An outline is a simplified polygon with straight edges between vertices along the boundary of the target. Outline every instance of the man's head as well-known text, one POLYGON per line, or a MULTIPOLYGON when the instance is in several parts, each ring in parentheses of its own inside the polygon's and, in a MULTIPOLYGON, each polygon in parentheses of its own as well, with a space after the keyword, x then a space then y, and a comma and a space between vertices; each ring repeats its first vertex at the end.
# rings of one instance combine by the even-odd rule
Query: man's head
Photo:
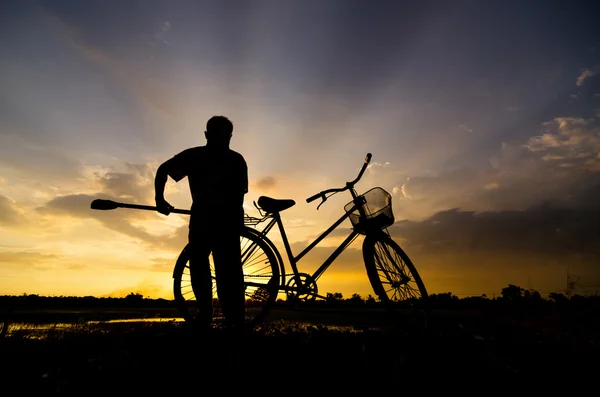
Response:
POLYGON ((208 144, 212 145, 228 147, 232 136, 233 129, 233 125, 231 121, 227 118, 223 116, 213 116, 207 122, 205 134, 208 144))

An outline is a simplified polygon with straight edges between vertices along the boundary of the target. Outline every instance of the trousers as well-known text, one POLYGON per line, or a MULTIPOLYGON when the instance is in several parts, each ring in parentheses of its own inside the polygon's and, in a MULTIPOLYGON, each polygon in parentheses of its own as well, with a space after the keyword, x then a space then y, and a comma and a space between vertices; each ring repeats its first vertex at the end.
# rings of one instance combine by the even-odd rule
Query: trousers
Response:
POLYGON ((231 326, 240 326, 244 324, 245 316, 245 301, 244 278, 241 260, 241 253, 240 236, 243 225, 243 217, 239 219, 235 218, 227 220, 208 217, 200 221, 196 220, 190 223, 189 235, 190 265, 190 275, 199 310, 198 321, 204 324, 211 324, 213 315, 213 302, 215 289, 218 296, 218 303, 222 310, 226 325, 231 326), (217 281, 214 286, 211 274, 211 264, 217 281), (212 265, 210 259, 212 253, 212 265))

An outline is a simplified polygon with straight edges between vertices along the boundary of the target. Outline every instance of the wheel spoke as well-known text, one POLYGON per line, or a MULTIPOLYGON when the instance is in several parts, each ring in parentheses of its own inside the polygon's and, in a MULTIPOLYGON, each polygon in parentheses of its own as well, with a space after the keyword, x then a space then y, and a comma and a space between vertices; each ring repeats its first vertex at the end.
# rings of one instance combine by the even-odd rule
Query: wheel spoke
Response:
MULTIPOLYGON (((262 320, 277 297, 279 285, 279 265, 269 245, 257 234, 246 228, 240 239, 240 245, 242 256, 242 266, 244 274, 247 309, 246 315, 248 323, 253 325, 258 324, 262 320)), ((201 315, 193 289, 189 263, 185 250, 178 260, 174 274, 174 291, 175 299, 183 317, 187 320, 193 321, 201 315)), ((212 254, 209 258, 211 269, 213 304, 213 318, 222 317, 222 311, 219 303, 212 254)))
POLYGON ((406 255, 395 242, 389 238, 380 238, 372 241, 371 245, 366 248, 369 251, 365 253, 365 260, 372 264, 367 266, 367 270, 372 284, 375 291, 384 302, 400 302, 422 297, 426 296, 426 291, 416 270, 406 255))

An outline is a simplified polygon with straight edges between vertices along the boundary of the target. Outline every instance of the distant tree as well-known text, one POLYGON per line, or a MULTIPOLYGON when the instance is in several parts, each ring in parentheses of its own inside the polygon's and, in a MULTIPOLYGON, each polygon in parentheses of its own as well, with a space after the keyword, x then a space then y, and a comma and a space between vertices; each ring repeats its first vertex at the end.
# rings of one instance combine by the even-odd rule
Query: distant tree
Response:
POLYGON ((126 301, 131 302, 141 302, 143 299, 143 295, 139 293, 135 293, 131 292, 125 298, 126 301))
POLYGON ((588 299, 589 298, 583 295, 575 294, 571 297, 571 301, 575 302, 573 303, 578 303, 578 302, 582 303, 587 301, 588 299))
POLYGON ((524 298, 525 298, 531 301, 540 301, 543 299, 542 298, 539 292, 531 289, 532 290, 524 290, 523 294, 524 298))
POLYGON ((262 287, 260 287, 255 290, 250 298, 254 301, 261 302, 265 302, 268 300, 269 296, 269 292, 266 288, 262 287))
POLYGON ((337 292, 335 293, 327 293, 326 296, 326 301, 329 302, 338 302, 343 300, 343 296, 342 293, 337 292))
POLYGON ((370 293, 368 296, 367 294, 366 303, 369 304, 375 304, 376 302, 375 296, 374 298, 370 293))
POLYGON ((439 307, 446 307, 446 308, 454 306, 458 303, 459 299, 456 295, 453 295, 450 291, 445 293, 433 294, 429 295, 428 301, 439 307))
POLYGON ((556 303, 560 303, 565 302, 568 300, 565 294, 555 292, 551 292, 548 296, 549 300, 556 303))
POLYGON ((518 286, 509 283, 508 287, 503 288, 502 291, 502 296, 504 299, 511 300, 517 300, 522 298, 523 296, 524 289, 518 286))
POLYGON ((446 292, 446 293, 433 294, 434 297, 435 295, 438 299, 443 300, 455 301, 458 300, 458 297, 450 292, 446 292))
POLYGON ((360 294, 354 293, 349 300, 352 304, 364 304, 364 301, 360 294))
POLYGON ((470 296, 459 299, 457 306, 460 305, 461 308, 470 309, 477 309, 482 308, 488 305, 491 300, 484 294, 480 296, 470 296))

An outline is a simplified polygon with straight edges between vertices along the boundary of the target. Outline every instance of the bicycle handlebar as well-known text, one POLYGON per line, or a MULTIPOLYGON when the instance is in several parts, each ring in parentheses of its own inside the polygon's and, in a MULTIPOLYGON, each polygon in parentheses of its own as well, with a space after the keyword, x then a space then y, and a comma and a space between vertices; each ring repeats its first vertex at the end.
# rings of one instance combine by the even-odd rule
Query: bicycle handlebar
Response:
POLYGON ((321 191, 320 193, 318 193, 306 199, 306 202, 309 203, 315 200, 320 197, 321 197, 322 193, 321 191))
POLYGON ((365 158, 364 163, 356 179, 350 182, 347 182, 345 188, 334 188, 325 190, 318 193, 306 199, 306 202, 309 203, 315 200, 320 197, 324 200, 326 199, 325 195, 329 193, 340 192, 344 191, 351 188, 361 179, 363 174, 371 160, 372 156, 371 152, 367 154, 365 158))
POLYGON ((367 167, 370 162, 372 155, 371 153, 367 153, 366 157, 365 158, 364 163, 359 173, 359 174, 355 180, 346 184, 348 187, 348 185, 352 186, 356 184, 362 177, 363 174, 367 167))

